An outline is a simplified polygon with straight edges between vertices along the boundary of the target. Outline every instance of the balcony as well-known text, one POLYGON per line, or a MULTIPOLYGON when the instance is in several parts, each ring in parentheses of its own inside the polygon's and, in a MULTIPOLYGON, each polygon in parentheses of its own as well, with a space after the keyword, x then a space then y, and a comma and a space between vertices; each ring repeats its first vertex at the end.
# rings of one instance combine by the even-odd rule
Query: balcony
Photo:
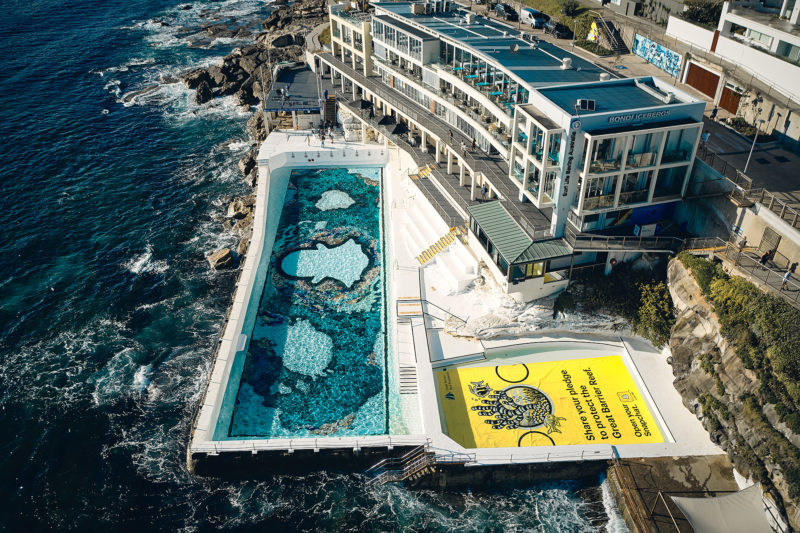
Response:
POLYGON ((585 211, 590 210, 605 209, 613 207, 615 195, 610 193, 609 195, 593 196, 595 197, 584 198, 583 205, 583 210, 585 211))
POLYGON ((657 156, 657 152, 646 152, 644 153, 632 154, 628 154, 627 164, 626 167, 633 167, 637 168, 650 166, 655 165, 657 156))
POLYGON ((619 170, 621 166, 621 161, 619 157, 615 159, 607 160, 595 160, 590 163, 589 173, 603 173, 608 172, 615 171, 619 170))
POLYGON ((622 205, 632 204, 646 202, 648 198, 649 194, 649 190, 645 189, 645 190, 622 192, 620 193, 619 204, 622 205))

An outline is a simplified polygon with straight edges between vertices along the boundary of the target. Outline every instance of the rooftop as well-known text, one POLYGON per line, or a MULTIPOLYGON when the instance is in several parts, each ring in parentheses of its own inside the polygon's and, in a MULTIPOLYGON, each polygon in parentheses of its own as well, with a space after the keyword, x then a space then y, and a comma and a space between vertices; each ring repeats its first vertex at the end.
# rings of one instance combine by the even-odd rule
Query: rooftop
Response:
POLYGON ((561 239, 534 242, 532 238, 516 223, 501 201, 498 200, 472 205, 467 208, 472 217, 495 246, 505 260, 512 264, 540 261, 553 258, 571 255, 572 251, 568 244, 561 239))
POLYGON ((265 111, 271 112, 286 111, 320 111, 319 97, 316 76, 312 71, 305 66, 290 66, 281 70, 272 86, 265 105, 265 111))
POLYGON ((453 41, 472 49, 513 74, 532 87, 538 87, 570 83, 577 83, 598 80, 600 75, 604 70, 588 61, 546 42, 532 43, 519 38, 520 32, 510 27, 484 17, 476 16, 474 22, 466 24, 467 11, 447 12, 436 12, 429 14, 412 14, 410 2, 392 2, 390 3, 374 3, 375 6, 405 20, 410 25, 431 33, 442 39, 453 41), (572 69, 562 69, 563 58, 572 59, 572 69), (517 49, 512 51, 514 44, 517 49))
POLYGON ((729 8, 729 14, 736 15, 770 28, 789 34, 796 36, 800 36, 800 28, 787 20, 782 20, 774 13, 761 11, 743 6, 737 6, 729 8))
POLYGON ((595 101, 595 111, 580 111, 580 115, 596 114, 623 111, 643 110, 656 107, 660 108, 685 102, 675 98, 670 104, 665 101, 666 95, 657 88, 652 78, 624 79, 540 89, 540 93, 571 115, 577 115, 575 107, 578 99, 590 99, 595 101), (657 95, 664 95, 660 99, 657 95))

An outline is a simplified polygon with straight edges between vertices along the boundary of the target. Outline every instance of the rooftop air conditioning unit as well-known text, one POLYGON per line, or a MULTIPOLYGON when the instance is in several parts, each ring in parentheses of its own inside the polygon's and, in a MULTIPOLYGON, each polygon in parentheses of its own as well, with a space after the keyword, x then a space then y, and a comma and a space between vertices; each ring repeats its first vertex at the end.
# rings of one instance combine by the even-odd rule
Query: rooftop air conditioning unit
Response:
POLYGON ((475 14, 470 12, 465 16, 465 20, 467 24, 474 24, 475 22, 475 14))
POLYGON ((566 70, 571 69, 572 67, 572 59, 570 58, 563 58, 562 60, 562 64, 561 69, 566 70))
POLYGON ((413 3, 411 7, 412 7, 412 14, 418 15, 427 13, 426 12, 426 5, 423 3, 413 3))
POLYGON ((425 13, 427 14, 431 14, 435 11, 433 3, 427 2, 425 4, 425 13))
POLYGON ((610 80, 611 77, 609 73, 605 72, 602 72, 599 77, 600 81, 606 81, 610 80))
POLYGON ((667 104, 674 102, 676 99, 676 97, 674 93, 670 92, 668 92, 665 97, 664 100, 667 104))
POLYGON ((579 109, 581 111, 595 111, 596 107, 595 104, 595 100, 591 99, 578 99, 576 103, 576 109, 579 109))

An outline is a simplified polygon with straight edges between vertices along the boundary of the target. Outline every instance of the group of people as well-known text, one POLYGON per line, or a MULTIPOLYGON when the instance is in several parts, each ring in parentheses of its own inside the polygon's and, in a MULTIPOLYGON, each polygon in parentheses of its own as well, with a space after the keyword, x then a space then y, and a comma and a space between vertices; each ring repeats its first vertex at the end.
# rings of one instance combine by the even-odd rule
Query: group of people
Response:
MULTIPOLYGON (((460 144, 460 149, 462 157, 466 156, 467 150, 467 144, 462 140, 460 144)), ((474 136, 471 141, 470 149, 471 153, 476 151, 476 141, 474 136)), ((453 145, 454 139, 452 130, 448 130, 449 139, 449 143, 453 145)))
MULTIPOLYGON (((788 264, 786 272, 784 274, 780 290, 786 290, 789 282, 795 273, 798 266, 798 262, 795 262, 788 264)), ((767 263, 774 258, 777 251, 776 249, 766 250, 760 257, 759 262, 762 269, 766 268, 767 263)))

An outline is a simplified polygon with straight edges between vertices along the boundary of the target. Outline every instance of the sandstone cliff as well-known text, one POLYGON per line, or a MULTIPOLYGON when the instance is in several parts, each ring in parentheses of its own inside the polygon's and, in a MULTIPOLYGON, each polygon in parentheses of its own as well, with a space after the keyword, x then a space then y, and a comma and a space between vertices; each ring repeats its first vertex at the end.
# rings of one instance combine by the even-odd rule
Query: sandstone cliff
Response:
POLYGON ((797 500, 790 497, 790 488, 785 475, 787 447, 794 446, 784 436, 769 419, 770 405, 761 406, 758 400, 761 381, 756 372, 745 368, 734 344, 721 333, 720 321, 689 270, 677 259, 673 259, 668 267, 669 290, 678 316, 669 343, 672 354, 671 363, 675 377, 674 385, 681 395, 685 406, 695 414, 709 432, 711 439, 726 450, 737 470, 744 475, 760 480, 779 507, 783 507, 792 526, 797 529, 800 524, 800 508, 797 500))

